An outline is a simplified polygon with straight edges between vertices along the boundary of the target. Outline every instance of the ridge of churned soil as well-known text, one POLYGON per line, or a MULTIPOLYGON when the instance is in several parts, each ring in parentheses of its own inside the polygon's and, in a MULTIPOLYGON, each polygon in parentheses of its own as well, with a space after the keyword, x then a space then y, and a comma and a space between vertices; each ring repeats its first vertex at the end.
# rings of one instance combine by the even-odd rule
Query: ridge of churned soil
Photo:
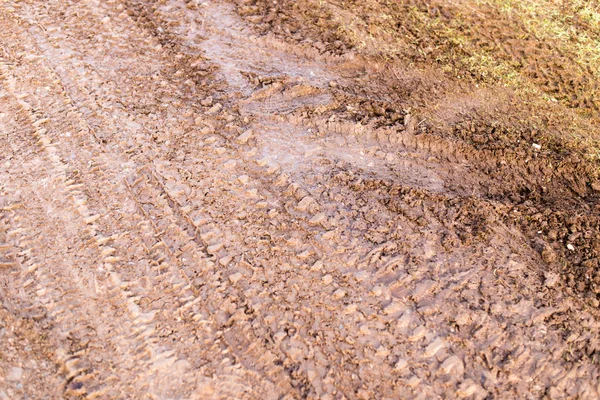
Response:
POLYGON ((597 149, 598 84, 596 3, 565 2, 555 14, 555 3, 376 1, 142 1, 134 0, 46 1, 0 1, 0 377, 0 398, 311 399, 490 398, 598 398, 600 260, 597 149))

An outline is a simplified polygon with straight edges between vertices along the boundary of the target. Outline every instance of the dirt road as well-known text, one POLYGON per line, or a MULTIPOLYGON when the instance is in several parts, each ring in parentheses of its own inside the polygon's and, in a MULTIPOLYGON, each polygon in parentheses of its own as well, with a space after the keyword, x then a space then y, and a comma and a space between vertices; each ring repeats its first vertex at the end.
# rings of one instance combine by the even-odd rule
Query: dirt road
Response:
MULTIPOLYGON (((508 118, 521 118, 512 93, 503 85, 485 87, 453 79, 434 68, 382 61, 314 30, 292 1, 274 13, 256 1, 61 1, 0 1, 0 399, 202 399, 599 398, 600 313, 596 296, 598 215, 595 168, 573 156, 558 156, 516 122, 513 130, 492 129, 488 109, 508 118), (524 134, 514 146, 486 145, 488 135, 511 139, 524 134)), ((593 121, 597 109, 590 99, 588 117, 570 117, 569 104, 551 105, 572 122, 593 121)))

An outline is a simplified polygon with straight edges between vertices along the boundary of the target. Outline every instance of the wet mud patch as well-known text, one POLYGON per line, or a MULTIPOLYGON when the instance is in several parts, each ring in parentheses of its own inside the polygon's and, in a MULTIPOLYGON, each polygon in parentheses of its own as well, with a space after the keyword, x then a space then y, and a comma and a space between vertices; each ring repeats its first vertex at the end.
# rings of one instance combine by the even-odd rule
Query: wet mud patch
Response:
MULTIPOLYGON (((473 192, 483 201, 499 209, 498 218, 520 229, 539 252, 549 271, 560 272, 570 292, 591 295, 595 305, 597 290, 597 255, 599 169, 595 155, 598 132, 594 122, 598 118, 596 66, 576 51, 592 51, 598 32, 593 24, 582 22, 581 10, 571 3, 565 5, 561 19, 553 11, 541 12, 545 26, 533 20, 529 2, 512 8, 497 2, 484 2, 477 5, 424 2, 345 3, 308 1, 280 4, 252 1, 238 3, 238 13, 260 34, 273 35, 295 46, 314 48, 331 66, 336 65, 344 78, 331 87, 333 101, 330 109, 294 114, 303 119, 352 121, 372 129, 387 128, 417 136, 415 141, 425 143, 437 136, 449 148, 458 148, 474 179, 461 187, 473 186, 473 192), (560 35, 561 29, 573 36, 578 44, 571 46, 560 35), (354 54, 353 60, 340 64, 338 55, 354 54), (575 14, 577 23, 570 29, 567 17, 575 14), (497 20, 492 31, 485 25, 497 20)), ((460 181, 445 183, 448 188, 460 181)), ((476 220, 464 224, 477 226, 476 220)))

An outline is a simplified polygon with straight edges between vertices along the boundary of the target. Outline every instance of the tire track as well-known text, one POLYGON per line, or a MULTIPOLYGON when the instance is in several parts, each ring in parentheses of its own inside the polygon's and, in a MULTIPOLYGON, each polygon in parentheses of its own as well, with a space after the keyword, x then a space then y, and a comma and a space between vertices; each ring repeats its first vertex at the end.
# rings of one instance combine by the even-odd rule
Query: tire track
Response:
MULTIPOLYGON (((96 277, 92 277, 96 293, 107 293, 111 297, 95 299, 97 304, 109 303, 117 310, 111 317, 118 319, 114 327, 116 334, 109 342, 118 349, 118 353, 104 355, 112 362, 120 363, 133 375, 129 378, 121 377, 123 383, 127 381, 132 382, 138 392, 146 390, 150 392, 166 394, 173 382, 168 382, 170 374, 179 372, 170 368, 175 361, 170 352, 153 345, 154 339, 149 333, 152 316, 141 312, 131 292, 119 290, 123 285, 118 273, 112 270, 112 263, 120 261, 113 254, 115 248, 105 245, 112 237, 101 232, 96 222, 102 215, 94 212, 87 206, 89 198, 80 190, 83 184, 66 176, 70 166, 61 160, 66 159, 61 155, 48 132, 63 132, 78 125, 87 132, 91 132, 83 120, 68 121, 56 124, 52 114, 50 118, 38 118, 31 111, 32 105, 24 100, 29 98, 26 88, 17 91, 18 82, 12 77, 8 66, 5 62, 0 68, 9 89, 19 101, 21 112, 27 112, 30 124, 33 128, 33 137, 45 152, 52 165, 60 189, 67 198, 61 202, 73 210, 79 215, 81 226, 85 228, 85 238, 97 245, 92 251, 87 244, 85 250, 95 255, 90 255, 92 260, 99 260, 108 271, 108 279, 99 286, 96 277), (128 334, 127 326, 142 333, 132 338, 128 334), (155 378, 160 375, 163 387, 156 387, 155 378), (129 316, 120 311, 124 306, 129 316), (143 377, 148 373, 156 377, 143 377), (47 128, 39 128, 42 124, 47 128)), ((56 354, 64 366, 66 376, 65 395, 70 396, 78 395, 92 397, 104 396, 110 393, 127 393, 126 386, 109 387, 100 382, 100 390, 86 388, 84 382, 97 379, 94 369, 106 372, 111 371, 108 365, 94 367, 94 362, 90 362, 84 358, 87 348, 104 349, 107 338, 95 338, 93 333, 87 332, 85 347, 74 352, 59 349, 56 354)), ((62 314, 70 302, 79 303, 86 293, 82 288, 89 289, 80 276, 71 271, 64 271, 74 282, 76 286, 63 285, 62 279, 51 274, 44 276, 42 271, 36 278, 45 284, 38 292, 43 293, 57 291, 57 287, 61 284, 61 289, 70 293, 81 293, 78 297, 66 297, 63 303, 54 304, 56 300, 44 299, 50 310, 56 309, 62 314)), ((108 322, 108 318, 103 318, 96 312, 91 312, 89 307, 85 307, 86 314, 73 314, 67 317, 80 325, 95 327, 90 331, 101 331, 99 324, 108 322)), ((38 97, 34 100, 37 108, 51 113, 53 107, 38 97)), ((62 103, 66 105, 73 103, 63 90, 62 103)), ((34 69, 38 74, 38 79, 42 79, 40 72, 45 69, 39 65, 34 69)), ((26 66, 20 65, 19 76, 26 75, 26 66)), ((66 111, 66 115, 78 116, 76 111, 66 111)), ((48 85, 61 84, 58 78, 48 85)), ((102 355, 95 358, 103 359, 102 355)), ((59 115, 64 113, 58 110, 59 115)), ((56 318, 55 314, 50 316, 56 318)))
MULTIPOLYGON (((127 308, 136 321, 140 319, 147 322, 151 322, 153 318, 152 312, 142 314, 135 302, 137 297, 145 297, 152 298, 149 293, 145 293, 138 288, 133 289, 141 296, 133 296, 133 292, 129 290, 123 290, 124 297, 128 299, 126 304, 127 308)), ((105 246, 108 241, 114 238, 115 235, 111 235, 99 234, 98 237, 99 237, 98 241, 101 247, 106 247, 105 251, 108 258, 111 263, 118 263, 120 259, 114 247, 105 246)), ((111 181, 111 172, 103 168, 106 166, 94 161, 94 169, 99 170, 94 172, 94 175, 99 178, 98 180, 102 179, 111 181)), ((161 352, 153 348, 147 350, 152 356, 153 359, 159 359, 162 367, 169 367, 174 361, 172 357, 165 360, 161 360, 161 352)), ((134 285, 134 282, 122 282, 118 275, 115 275, 114 270, 111 270, 109 274, 114 285, 118 287, 128 287, 134 285)), ((149 342, 153 342, 156 338, 148 334, 148 329, 143 326, 136 326, 135 329, 141 331, 141 334, 136 337, 141 338, 149 342)), ((81 179, 83 179, 87 187, 92 188, 96 187, 98 184, 91 181, 85 180, 85 174, 81 174, 81 179)), ((247 386, 242 390, 238 391, 234 391, 230 393, 237 397, 240 392, 246 392, 258 389, 251 389, 247 386)), ((229 374, 232 376, 239 375, 239 372, 234 375, 236 368, 229 368, 230 370, 229 374)), ((221 390, 227 390, 229 385, 223 385, 221 390)), ((102 190, 97 188, 96 189, 100 197, 102 194, 102 190)), ((180 286, 180 281, 175 281, 174 285, 180 286)), ((97 149, 96 154, 102 153, 102 149, 97 149)), ((240 382, 244 382, 248 377, 244 379, 236 379, 240 382)), ((184 293, 180 294, 180 298, 186 297, 184 293)), ((204 393, 207 389, 202 389, 199 393, 204 393)), ((85 124, 85 120, 81 119, 81 124, 85 124)), ((161 275, 160 280, 167 278, 161 275)), ((177 278, 169 278, 169 282, 177 278)), ((96 215, 88 217, 95 219, 96 215)), ((170 313, 165 310, 165 314, 170 315, 170 313)), ((232 335, 227 335, 231 338, 236 338, 232 335)), ((105 197, 110 194, 105 192, 105 197)), ((91 146, 97 147, 91 142, 91 146)), ((118 188, 113 192, 119 192, 118 188)), ((164 303, 170 303, 167 299, 164 303)), ((161 295, 164 297, 168 292, 161 295)), ((162 354, 169 353, 169 351, 166 351, 162 354)), ((176 314, 176 310, 171 314, 176 314)), ((272 391, 267 391, 264 393, 269 393, 272 391)), ((284 391, 285 392, 289 392, 289 389, 284 391)), ((133 233, 128 233, 126 234, 130 235, 133 233)), ((120 265, 117 269, 121 269, 120 265)), ((259 353, 257 349, 255 353, 259 353)), ((261 385, 253 385, 258 387, 261 385)), ((158 256, 160 261, 161 256, 158 256)), ((89 142, 87 146, 90 146, 89 142)), ((179 279, 181 279, 180 275, 179 279)), ((137 260, 140 261, 144 260, 137 260)))

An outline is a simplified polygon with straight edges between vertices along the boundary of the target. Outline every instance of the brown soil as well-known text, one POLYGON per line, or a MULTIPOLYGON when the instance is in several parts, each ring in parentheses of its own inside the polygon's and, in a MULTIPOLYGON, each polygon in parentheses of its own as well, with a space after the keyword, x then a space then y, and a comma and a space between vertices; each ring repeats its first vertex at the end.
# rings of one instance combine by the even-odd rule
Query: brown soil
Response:
MULTIPOLYGON (((597 157, 599 109, 598 67, 557 36, 536 34, 524 14, 500 13, 495 2, 190 0, 35 1, 0 2, 0 364, 0 399, 35 398, 275 399, 522 398, 599 398, 600 178, 597 157)), ((598 41, 597 26, 574 17, 569 19, 578 34, 598 41)), ((562 14, 579 16, 577 2, 563 2, 562 14)))

